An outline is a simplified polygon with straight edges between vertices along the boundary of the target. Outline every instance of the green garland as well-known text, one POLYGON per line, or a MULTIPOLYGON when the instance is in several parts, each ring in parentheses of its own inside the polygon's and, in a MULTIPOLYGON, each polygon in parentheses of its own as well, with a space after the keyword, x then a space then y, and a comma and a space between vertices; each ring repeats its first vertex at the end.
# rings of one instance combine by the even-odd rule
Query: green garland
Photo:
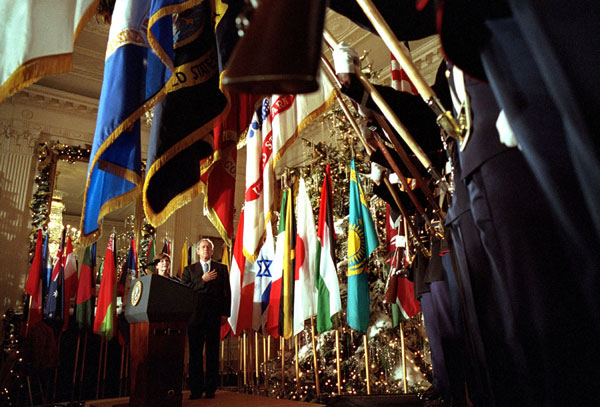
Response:
POLYGON ((38 159, 37 174, 34 180, 34 192, 31 200, 29 206, 31 213, 31 218, 32 230, 29 236, 30 244, 29 257, 31 262, 34 254, 36 234, 38 229, 46 230, 50 212, 50 205, 52 197, 52 192, 50 189, 52 171, 58 160, 66 161, 72 163, 88 160, 90 156, 90 149, 83 147, 66 145, 59 142, 44 142, 38 144, 38 159))

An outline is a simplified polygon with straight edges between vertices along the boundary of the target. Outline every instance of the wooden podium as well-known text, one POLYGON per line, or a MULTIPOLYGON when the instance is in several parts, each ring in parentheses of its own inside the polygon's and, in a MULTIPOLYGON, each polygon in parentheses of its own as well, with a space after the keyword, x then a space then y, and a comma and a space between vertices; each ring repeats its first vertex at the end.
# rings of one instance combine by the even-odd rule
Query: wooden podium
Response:
POLYGON ((162 407, 181 407, 187 322, 192 312, 194 290, 176 281, 152 273, 132 281, 131 291, 126 305, 125 316, 130 325, 130 384, 131 392, 129 405, 133 407, 151 406, 162 407))

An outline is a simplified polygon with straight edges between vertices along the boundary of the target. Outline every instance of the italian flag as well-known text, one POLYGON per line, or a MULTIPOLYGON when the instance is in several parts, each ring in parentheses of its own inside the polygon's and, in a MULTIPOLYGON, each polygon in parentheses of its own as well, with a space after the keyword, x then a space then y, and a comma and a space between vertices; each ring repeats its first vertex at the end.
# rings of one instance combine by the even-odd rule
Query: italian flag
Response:
POLYGON ((320 207, 317 233, 318 243, 315 262, 316 270, 315 283, 318 295, 317 304, 317 332, 321 333, 331 328, 333 315, 342 310, 337 270, 335 262, 334 245, 334 236, 332 202, 330 167, 326 166, 326 174, 322 186, 320 207))

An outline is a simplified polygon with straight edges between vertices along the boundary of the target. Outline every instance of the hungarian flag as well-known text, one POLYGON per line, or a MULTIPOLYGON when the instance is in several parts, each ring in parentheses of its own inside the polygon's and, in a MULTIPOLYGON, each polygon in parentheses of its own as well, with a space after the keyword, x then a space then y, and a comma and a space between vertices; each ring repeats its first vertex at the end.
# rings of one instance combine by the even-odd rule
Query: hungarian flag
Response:
POLYGON ((293 315, 294 293, 294 275, 295 253, 295 224, 293 204, 293 191, 291 187, 287 187, 284 193, 286 195, 285 212, 281 214, 280 225, 277 244, 279 249, 281 247, 282 254, 281 255, 282 262, 281 295, 279 311, 279 334, 286 339, 292 338, 293 332, 293 315))
POLYGON ((267 332, 266 327, 272 280, 273 277, 274 261, 275 254, 273 232, 270 219, 265 225, 266 233, 265 240, 261 248, 257 259, 253 265, 255 276, 253 307, 253 322, 252 326, 255 331, 260 332, 266 335, 267 332))
POLYGON ((243 253, 244 210, 242 210, 237 230, 235 243, 233 251, 233 258, 230 276, 231 298, 231 315, 228 320, 234 335, 240 335, 244 330, 252 327, 252 313, 253 307, 254 283, 255 275, 252 268, 247 261, 243 253))
POLYGON ((96 259, 96 241, 90 246, 86 246, 79 276, 79 281, 76 300, 76 320, 77 324, 80 329, 89 329, 92 325, 92 320, 94 305, 95 282, 93 277, 96 259))
POLYGON ((332 327, 332 317, 342 310, 334 247, 335 238, 334 234, 331 185, 330 166, 327 164, 325 176, 322 186, 321 193, 317 235, 318 243, 315 264, 316 269, 315 282, 317 293, 317 332, 322 333, 332 327))
POLYGON ((93 332, 104 337, 108 340, 113 338, 115 331, 116 307, 116 275, 114 234, 110 234, 104 260, 104 264, 97 305, 96 313, 94 321, 93 332))
POLYGON ((38 229, 37 234, 35 251, 29 274, 25 286, 25 291, 30 297, 29 314, 27 328, 28 329, 42 320, 42 282, 44 266, 43 259, 43 237, 42 230, 38 229))
POLYGON ((314 221, 314 217, 309 197, 305 185, 304 179, 300 177, 299 184, 297 202, 297 227, 295 253, 294 309, 294 335, 300 333, 304 328, 304 321, 309 318, 316 315, 316 309, 315 266, 316 252, 318 244, 314 221))
POLYGON ((366 333, 368 327, 370 315, 370 299, 367 269, 369 256, 379 245, 377 234, 357 172, 354 159, 351 162, 350 183, 349 223, 348 240, 348 285, 347 316, 348 326, 362 333, 366 333))

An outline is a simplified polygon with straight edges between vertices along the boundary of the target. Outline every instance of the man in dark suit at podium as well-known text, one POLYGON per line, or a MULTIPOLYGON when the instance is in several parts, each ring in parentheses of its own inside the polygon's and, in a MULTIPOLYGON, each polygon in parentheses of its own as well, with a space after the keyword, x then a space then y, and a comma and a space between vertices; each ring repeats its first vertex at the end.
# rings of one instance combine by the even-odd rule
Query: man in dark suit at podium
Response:
POLYGON ((202 397, 202 393, 206 393, 206 398, 214 398, 217 385, 219 354, 220 328, 230 314, 231 294, 227 267, 223 264, 211 259, 214 250, 214 246, 211 240, 205 238, 200 240, 197 250, 199 261, 185 268, 182 277, 182 282, 194 289, 194 309, 188 325, 189 355, 189 383, 191 392, 190 399, 197 399, 202 397), (206 343, 206 373, 203 367, 203 349, 206 343))

